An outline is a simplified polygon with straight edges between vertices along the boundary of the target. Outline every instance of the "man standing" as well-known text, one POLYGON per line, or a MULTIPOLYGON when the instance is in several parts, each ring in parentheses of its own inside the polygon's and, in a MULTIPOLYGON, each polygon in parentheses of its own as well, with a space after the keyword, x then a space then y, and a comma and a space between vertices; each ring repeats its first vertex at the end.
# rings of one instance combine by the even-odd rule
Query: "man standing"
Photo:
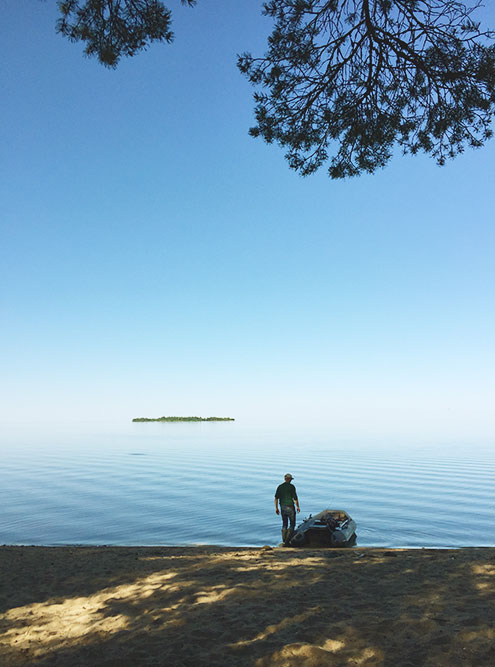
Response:
POLYGON ((282 518, 282 538, 285 545, 288 546, 294 532, 296 516, 294 502, 298 513, 300 509, 296 489, 291 482, 293 478, 291 474, 284 475, 285 482, 277 487, 275 495, 275 508, 277 516, 281 512, 282 518), (278 503, 280 503, 280 511, 279 510, 278 503))

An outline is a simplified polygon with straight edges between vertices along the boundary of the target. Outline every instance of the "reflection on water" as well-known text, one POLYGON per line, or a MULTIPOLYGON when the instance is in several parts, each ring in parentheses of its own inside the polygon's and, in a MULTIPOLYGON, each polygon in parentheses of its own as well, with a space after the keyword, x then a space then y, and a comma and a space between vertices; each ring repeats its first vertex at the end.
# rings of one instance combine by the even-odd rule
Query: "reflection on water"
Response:
POLYGON ((39 432, 27 434, 13 431, 1 440, 2 464, 0 475, 0 544, 96 544, 129 545, 188 544, 249 545, 275 544, 280 540, 280 519, 274 513, 273 495, 285 472, 291 471, 300 497, 301 518, 326 508, 344 509, 356 520, 359 546, 452 547, 470 545, 495 546, 495 456, 492 449, 479 443, 416 443, 342 442, 319 433, 247 428, 235 423, 148 423, 96 429, 89 426, 47 436, 39 432))

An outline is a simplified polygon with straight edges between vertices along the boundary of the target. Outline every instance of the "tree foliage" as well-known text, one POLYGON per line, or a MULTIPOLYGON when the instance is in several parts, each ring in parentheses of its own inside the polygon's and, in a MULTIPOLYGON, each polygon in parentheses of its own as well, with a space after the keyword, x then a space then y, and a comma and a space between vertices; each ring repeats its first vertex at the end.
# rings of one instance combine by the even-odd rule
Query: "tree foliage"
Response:
MULTIPOLYGON (((465 146, 480 147, 492 134, 491 123, 495 110, 495 32, 481 28, 474 18, 481 1, 473 0, 470 7, 456 0, 270 0, 264 3, 264 13, 274 21, 274 29, 268 41, 268 52, 261 58, 247 53, 239 57, 238 66, 256 88, 255 107, 256 124, 249 133, 284 146, 290 166, 305 176, 328 162, 330 177, 341 178, 374 171, 388 162, 396 145, 413 154, 422 151, 431 154, 440 164, 464 150, 465 146)), ((122 55, 132 56, 154 41, 173 41, 170 11, 158 0, 64 0, 58 3, 62 15, 57 26, 59 31, 73 41, 86 41, 85 54, 94 55, 106 66, 115 67, 122 55)), ((181 0, 182 4, 193 6, 197 0, 181 0)))
MULTIPOLYGON (((57 3, 62 16, 57 23, 57 31, 73 41, 86 41, 85 53, 89 56, 96 55, 103 65, 115 68, 123 55, 132 56, 144 49, 153 41, 163 41, 170 42, 174 39, 171 27, 171 12, 158 0, 64 0, 57 3)), ((194 5, 197 0, 181 0, 182 4, 194 5)))
POLYGON ((421 150, 433 155, 439 164, 461 152, 466 145, 478 147, 493 134, 490 127, 495 105, 495 47, 489 43, 494 37, 493 31, 482 31, 472 17, 479 3, 470 8, 454 0, 271 0, 264 5, 264 12, 276 21, 267 52, 261 59, 245 53, 239 60, 239 68, 260 91, 255 94, 257 124, 249 133, 286 147, 290 166, 306 176, 330 160, 329 173, 333 179, 374 171, 389 161, 395 144, 414 154, 421 150))

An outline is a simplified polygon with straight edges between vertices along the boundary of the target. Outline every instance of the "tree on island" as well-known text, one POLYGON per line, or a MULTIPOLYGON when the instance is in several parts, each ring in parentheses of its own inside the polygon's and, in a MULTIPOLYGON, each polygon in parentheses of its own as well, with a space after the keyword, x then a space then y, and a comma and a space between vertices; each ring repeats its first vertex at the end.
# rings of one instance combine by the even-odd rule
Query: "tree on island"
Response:
MULTIPOLYGON (((264 57, 242 54, 237 61, 239 69, 257 89, 254 96, 256 123, 249 134, 284 147, 289 166, 303 175, 311 174, 327 162, 330 178, 342 178, 373 171, 389 162, 396 145, 406 153, 426 152, 442 165, 468 147, 480 147, 493 134, 490 126, 495 110, 495 32, 483 28, 475 19, 479 1, 466 5, 455 0, 270 0, 264 3, 264 14, 274 20, 274 26, 264 57)), ((57 25, 57 30, 73 41, 85 41, 87 55, 94 55, 106 66, 115 68, 122 56, 132 56, 155 41, 172 42, 171 13, 159 0, 67 0, 58 3, 62 16, 57 25)), ((181 4, 193 6, 197 0, 181 0, 181 4)))
POLYGON ((164 416, 156 418, 135 418, 131 421, 136 422, 194 422, 231 421, 235 421, 235 418, 223 417, 208 417, 206 418, 194 416, 185 417, 171 416, 164 416))

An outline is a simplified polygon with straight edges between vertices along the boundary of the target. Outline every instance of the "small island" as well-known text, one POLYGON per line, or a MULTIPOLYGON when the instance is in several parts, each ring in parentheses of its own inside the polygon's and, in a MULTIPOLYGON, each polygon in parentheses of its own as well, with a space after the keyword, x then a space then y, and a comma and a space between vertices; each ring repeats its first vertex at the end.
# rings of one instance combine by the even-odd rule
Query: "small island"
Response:
POLYGON ((209 417, 205 418, 196 416, 192 417, 163 416, 158 418, 135 418, 131 421, 136 422, 196 422, 229 421, 235 421, 235 418, 223 417, 209 417))

